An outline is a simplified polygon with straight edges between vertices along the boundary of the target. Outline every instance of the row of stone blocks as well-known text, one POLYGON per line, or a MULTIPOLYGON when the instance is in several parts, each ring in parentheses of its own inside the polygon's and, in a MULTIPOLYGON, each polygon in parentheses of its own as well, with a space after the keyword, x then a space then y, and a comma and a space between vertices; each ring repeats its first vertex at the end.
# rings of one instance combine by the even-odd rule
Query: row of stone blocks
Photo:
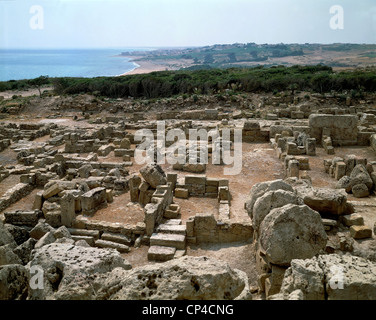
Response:
POLYGON ((228 200, 229 187, 229 183, 228 179, 215 179, 200 175, 201 176, 195 176, 187 175, 185 177, 184 184, 176 183, 175 194, 174 192, 175 197, 180 198, 187 198, 190 196, 203 197, 218 198, 222 193, 221 200, 228 200))
POLYGON ((107 232, 101 232, 97 230, 76 229, 68 228, 69 231, 74 241, 82 240, 86 241, 90 246, 104 248, 110 248, 115 249, 122 253, 127 253, 130 251, 130 247, 129 247, 132 243, 131 239, 124 235, 107 232))

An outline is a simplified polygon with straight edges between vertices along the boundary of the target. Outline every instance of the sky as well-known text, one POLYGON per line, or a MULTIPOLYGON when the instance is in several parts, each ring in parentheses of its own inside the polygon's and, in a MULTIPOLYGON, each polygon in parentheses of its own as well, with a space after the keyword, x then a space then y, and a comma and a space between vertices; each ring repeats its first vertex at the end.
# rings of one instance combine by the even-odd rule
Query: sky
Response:
POLYGON ((0 0, 0 49, 33 48, 37 49, 56 48, 121 48, 144 47, 179 47, 252 42, 260 44, 269 43, 376 43, 376 0, 199 0, 0 0), (335 5, 343 7, 343 28, 331 29, 331 22, 339 12, 330 13, 330 8, 335 5))

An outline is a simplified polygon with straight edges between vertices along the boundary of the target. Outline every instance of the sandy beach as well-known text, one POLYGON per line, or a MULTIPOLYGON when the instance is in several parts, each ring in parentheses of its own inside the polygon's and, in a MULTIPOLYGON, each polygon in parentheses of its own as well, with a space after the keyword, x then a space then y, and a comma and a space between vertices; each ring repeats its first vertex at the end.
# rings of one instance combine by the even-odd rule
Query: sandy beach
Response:
POLYGON ((128 75, 140 74, 149 73, 155 71, 162 71, 169 70, 169 68, 164 65, 158 64, 149 60, 135 61, 136 59, 131 59, 130 62, 133 62, 139 66, 134 69, 134 70, 121 74, 121 76, 128 75))
POLYGON ((177 70, 181 68, 189 67, 193 64, 192 60, 183 59, 171 60, 156 60, 158 61, 150 60, 137 60, 143 57, 131 57, 130 61, 138 65, 134 70, 121 74, 121 76, 127 75, 142 74, 148 73, 156 71, 177 70))

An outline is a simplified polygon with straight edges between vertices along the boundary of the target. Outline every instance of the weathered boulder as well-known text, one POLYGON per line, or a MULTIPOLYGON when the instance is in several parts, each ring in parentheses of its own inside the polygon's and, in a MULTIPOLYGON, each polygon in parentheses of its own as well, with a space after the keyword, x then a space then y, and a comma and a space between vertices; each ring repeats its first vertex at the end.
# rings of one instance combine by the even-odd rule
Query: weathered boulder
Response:
POLYGON ((205 257, 199 257, 185 256, 178 259, 174 259, 162 264, 156 264, 143 266, 127 271, 117 269, 110 273, 98 294, 99 297, 107 296, 109 299, 122 300, 142 300, 146 299, 157 300, 179 300, 183 299, 196 300, 215 300, 250 299, 251 297, 248 286, 248 280, 246 274, 242 271, 230 268, 228 264, 222 261, 205 257))
POLYGON ((131 141, 127 138, 123 138, 120 143, 120 148, 123 149, 130 149, 131 147, 131 141))
MULTIPOLYGON (((351 181, 349 176, 343 176, 343 177, 339 179, 336 185, 336 189, 342 189, 349 190, 350 184, 351 186, 351 181)), ((351 188, 350 189, 351 191, 351 188)))
POLYGON ((10 245, 16 248, 17 244, 14 239, 10 232, 7 229, 1 221, 0 222, 0 246, 11 244, 10 245))
POLYGON ((43 237, 39 239, 35 245, 35 249, 38 249, 44 246, 52 243, 56 241, 56 239, 53 233, 53 232, 49 231, 51 232, 46 233, 43 237))
POLYGON ((301 290, 305 300, 376 300, 376 263, 363 258, 350 255, 343 255, 331 254, 329 255, 322 255, 304 260, 293 260, 290 267, 286 272, 283 281, 280 293, 271 299, 278 297, 286 300, 290 294, 297 290, 301 290))
MULTIPOLYGON (((367 170, 367 169, 363 164, 359 164, 355 166, 350 175, 350 177, 351 185, 350 183, 351 189, 354 185, 361 184, 365 184, 369 190, 371 190, 373 186, 373 181, 367 170)), ((349 192, 350 191, 346 190, 347 191, 349 192)))
POLYGON ((0 246, 0 266, 4 265, 13 264, 21 264, 22 262, 20 259, 13 251, 14 248, 11 245, 7 244, 9 245, 0 246))
POLYGON ((19 245, 28 240, 30 236, 29 235, 29 231, 26 229, 22 227, 9 224, 4 224, 5 228, 7 229, 14 239, 17 244, 18 245, 19 245))
POLYGON ((254 229, 257 230, 259 229, 260 225, 264 219, 269 213, 273 209, 285 206, 285 205, 290 204, 302 205, 304 201, 294 193, 289 191, 281 190, 270 191, 266 192, 263 196, 259 197, 256 201, 253 208, 253 213, 252 224, 254 229))
POLYGON ((347 196, 345 191, 341 189, 334 190, 326 188, 303 187, 305 188, 296 188, 298 195, 303 199, 304 203, 314 210, 318 212, 323 215, 340 215, 352 213, 350 208, 347 202, 347 196))
POLYGON ((25 299, 27 295, 28 282, 29 278, 29 273, 27 269, 23 266, 19 264, 9 264, 11 265, 0 266, 0 300, 14 300, 25 299))
POLYGON ((305 205, 299 205, 289 204, 279 208, 273 209, 264 219, 261 223, 259 233, 260 244, 269 262, 282 266, 289 266, 292 259, 301 259, 310 258, 317 254, 326 247, 327 237, 322 223, 320 214, 305 205))
POLYGON ((149 164, 145 166, 140 169, 140 173, 145 181, 153 188, 157 188, 158 185, 163 185, 167 184, 166 175, 162 168, 157 164, 153 163, 154 164, 149 164))
POLYGON ((14 249, 13 251, 21 260, 23 265, 26 265, 30 260, 31 253, 34 248, 34 247, 36 243, 38 241, 32 238, 29 238, 29 239, 14 249))
POLYGON ((90 171, 94 170, 93 169, 92 165, 88 164, 86 164, 82 166, 78 169, 78 173, 81 178, 88 178, 90 175, 90 171))
POLYGON ((72 238, 70 233, 68 229, 64 226, 61 226, 53 232, 53 234, 56 239, 65 238, 72 238))
POLYGON ((30 236, 35 239, 38 240, 44 236, 47 233, 51 231, 54 231, 54 228, 44 221, 40 220, 36 226, 30 231, 30 236))
POLYGON ((249 200, 246 201, 245 206, 249 216, 252 218, 253 216, 253 209, 254 205, 258 198, 265 194, 267 191, 283 190, 291 192, 294 192, 293 187, 288 184, 282 180, 280 178, 279 180, 269 181, 255 184, 251 189, 249 196, 249 200))
POLYGON ((368 188, 365 184, 361 183, 353 186, 351 190, 354 197, 359 198, 361 198, 369 196, 370 193, 368 188))
POLYGON ((63 184, 58 182, 54 182, 49 186, 46 185, 43 194, 43 198, 46 199, 47 199, 56 195, 62 191, 64 190, 64 188, 63 184))
POLYGON ((53 243, 33 251, 33 256, 27 267, 37 266, 44 270, 44 289, 29 290, 28 299, 35 299, 39 300, 50 299, 60 299, 65 300, 69 299, 73 300, 78 299, 92 299, 95 292, 90 279, 97 277, 101 274, 109 272, 116 268, 121 268, 127 270, 131 268, 130 264, 120 256, 120 253, 112 249, 102 249, 89 247, 77 246, 61 243, 53 243))

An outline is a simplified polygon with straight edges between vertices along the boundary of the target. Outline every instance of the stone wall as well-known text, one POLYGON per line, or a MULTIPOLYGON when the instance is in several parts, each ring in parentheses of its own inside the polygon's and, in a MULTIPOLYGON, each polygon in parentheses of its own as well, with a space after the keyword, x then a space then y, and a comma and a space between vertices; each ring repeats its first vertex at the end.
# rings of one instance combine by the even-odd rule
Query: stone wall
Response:
POLYGON ((260 125, 258 121, 246 121, 244 124, 242 132, 242 141, 247 143, 254 142, 265 142, 269 141, 269 134, 270 134, 269 130, 261 130, 260 125))
POLYGON ((330 136, 333 146, 346 146, 357 145, 358 137, 358 117, 355 115, 329 115, 325 114, 321 115, 317 114, 312 114, 309 118, 310 136, 316 139, 317 142, 322 142, 323 132, 325 132, 325 135, 330 136))
POLYGON ((159 185, 153 195, 150 203, 146 204, 144 208, 145 216, 145 229, 146 235, 150 237, 153 233, 156 228, 161 222, 163 218, 165 211, 172 202, 173 200, 172 187, 172 183, 168 181, 167 185, 159 185))
POLYGON ((30 193, 34 188, 34 186, 30 184, 24 183, 18 183, 18 184, 11 188, 6 191, 0 198, 0 211, 2 211, 9 206, 14 203, 18 201, 30 193))
POLYGON ((250 240, 253 236, 253 229, 251 221, 249 219, 245 220, 228 219, 222 220, 216 220, 213 214, 208 214, 202 213, 188 219, 186 223, 187 229, 187 238, 188 242, 203 243, 227 243, 250 240))

